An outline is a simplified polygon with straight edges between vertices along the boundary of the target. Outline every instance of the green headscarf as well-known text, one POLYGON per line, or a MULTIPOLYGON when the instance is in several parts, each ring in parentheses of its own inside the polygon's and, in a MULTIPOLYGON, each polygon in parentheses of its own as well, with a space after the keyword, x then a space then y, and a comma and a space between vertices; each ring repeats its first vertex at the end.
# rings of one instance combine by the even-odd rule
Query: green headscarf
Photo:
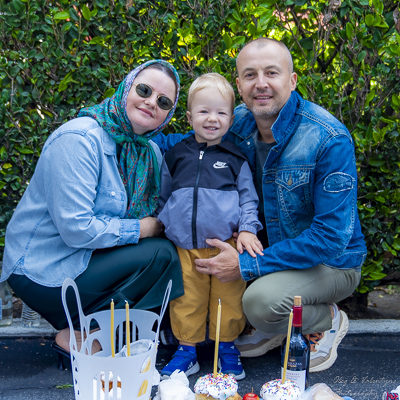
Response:
POLYGON ((81 109, 77 117, 89 116, 95 119, 99 124, 113 139, 117 143, 122 145, 119 163, 119 171, 128 196, 128 205, 125 218, 133 218, 140 219, 153 214, 158 205, 158 197, 160 186, 160 175, 156 157, 149 140, 158 134, 170 121, 176 108, 180 87, 180 81, 177 72, 173 66, 164 60, 151 60, 141 65, 129 73, 113 96, 94 106, 81 109), (127 98, 133 82, 136 77, 140 72, 151 64, 162 64, 171 70, 175 75, 177 86, 177 92, 174 105, 161 125, 156 129, 143 135, 135 134, 126 112, 127 98))

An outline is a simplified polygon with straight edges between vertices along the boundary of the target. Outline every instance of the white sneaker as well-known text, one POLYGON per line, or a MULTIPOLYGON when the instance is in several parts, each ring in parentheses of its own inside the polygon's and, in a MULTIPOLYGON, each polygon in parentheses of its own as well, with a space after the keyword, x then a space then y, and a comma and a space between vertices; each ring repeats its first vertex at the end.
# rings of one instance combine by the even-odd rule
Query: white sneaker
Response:
POLYGON ((241 357, 256 357, 261 356, 265 354, 269 351, 281 345, 285 335, 276 335, 274 336, 265 334, 252 327, 250 327, 245 333, 237 338, 234 343, 237 348, 240 352, 241 357))
POLYGON ((345 312, 339 310, 336 304, 332 305, 336 308, 336 315, 332 322, 332 328, 324 332, 306 335, 310 342, 310 372, 319 372, 328 369, 333 365, 337 358, 337 349, 341 341, 347 333, 349 326, 348 318, 345 312))

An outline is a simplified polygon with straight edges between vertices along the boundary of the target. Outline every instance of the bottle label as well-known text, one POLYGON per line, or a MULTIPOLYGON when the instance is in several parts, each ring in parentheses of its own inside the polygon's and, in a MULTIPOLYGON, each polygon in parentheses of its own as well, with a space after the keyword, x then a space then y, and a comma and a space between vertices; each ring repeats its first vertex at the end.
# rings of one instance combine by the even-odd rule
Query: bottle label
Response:
MULTIPOLYGON (((286 374, 286 379, 290 380, 296 383, 300 388, 302 392, 305 390, 306 382, 306 371, 296 371, 287 369, 286 374)), ((281 367, 281 375, 283 378, 283 367, 281 367)))
MULTIPOLYGON (((306 374, 307 368, 307 356, 299 356, 297 357, 293 356, 289 356, 288 361, 286 374, 286 378, 293 381, 298 384, 298 385, 303 392, 306 388, 306 384, 307 384, 306 380, 307 376, 306 374)), ((283 378, 283 366, 281 369, 281 375, 283 378)))

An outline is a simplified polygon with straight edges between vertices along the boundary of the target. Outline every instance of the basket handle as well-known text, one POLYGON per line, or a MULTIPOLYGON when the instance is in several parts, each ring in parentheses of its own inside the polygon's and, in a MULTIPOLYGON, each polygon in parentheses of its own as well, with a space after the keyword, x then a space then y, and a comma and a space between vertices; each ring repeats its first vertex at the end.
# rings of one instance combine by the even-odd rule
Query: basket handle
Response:
POLYGON ((82 308, 79 294, 78 289, 75 282, 71 278, 66 278, 63 283, 62 288, 62 301, 68 322, 70 330, 70 347, 78 351, 78 349, 75 334, 73 335, 74 329, 71 318, 66 299, 66 294, 68 287, 72 287, 75 293, 78 308, 80 325, 82 342, 83 344, 84 338, 84 325, 85 317, 82 308))
POLYGON ((166 290, 164 296, 160 314, 159 318, 159 322, 157 328, 156 336, 158 339, 159 335, 159 332, 161 324, 161 322, 165 313, 169 300, 170 295, 172 287, 172 279, 170 279, 166 288, 166 290))

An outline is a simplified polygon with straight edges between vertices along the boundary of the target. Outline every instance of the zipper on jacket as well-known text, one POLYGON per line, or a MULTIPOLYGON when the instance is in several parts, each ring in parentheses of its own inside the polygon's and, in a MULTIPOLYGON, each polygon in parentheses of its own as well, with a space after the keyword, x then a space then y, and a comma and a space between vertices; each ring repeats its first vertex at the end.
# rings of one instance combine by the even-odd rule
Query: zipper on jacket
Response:
POLYGON ((200 151, 199 157, 198 168, 197 174, 195 182, 193 198, 192 222, 192 234, 193 248, 196 249, 197 247, 197 231, 196 227, 197 219, 197 215, 198 193, 198 189, 200 177, 202 169, 203 160, 204 152, 206 151, 200 151))

